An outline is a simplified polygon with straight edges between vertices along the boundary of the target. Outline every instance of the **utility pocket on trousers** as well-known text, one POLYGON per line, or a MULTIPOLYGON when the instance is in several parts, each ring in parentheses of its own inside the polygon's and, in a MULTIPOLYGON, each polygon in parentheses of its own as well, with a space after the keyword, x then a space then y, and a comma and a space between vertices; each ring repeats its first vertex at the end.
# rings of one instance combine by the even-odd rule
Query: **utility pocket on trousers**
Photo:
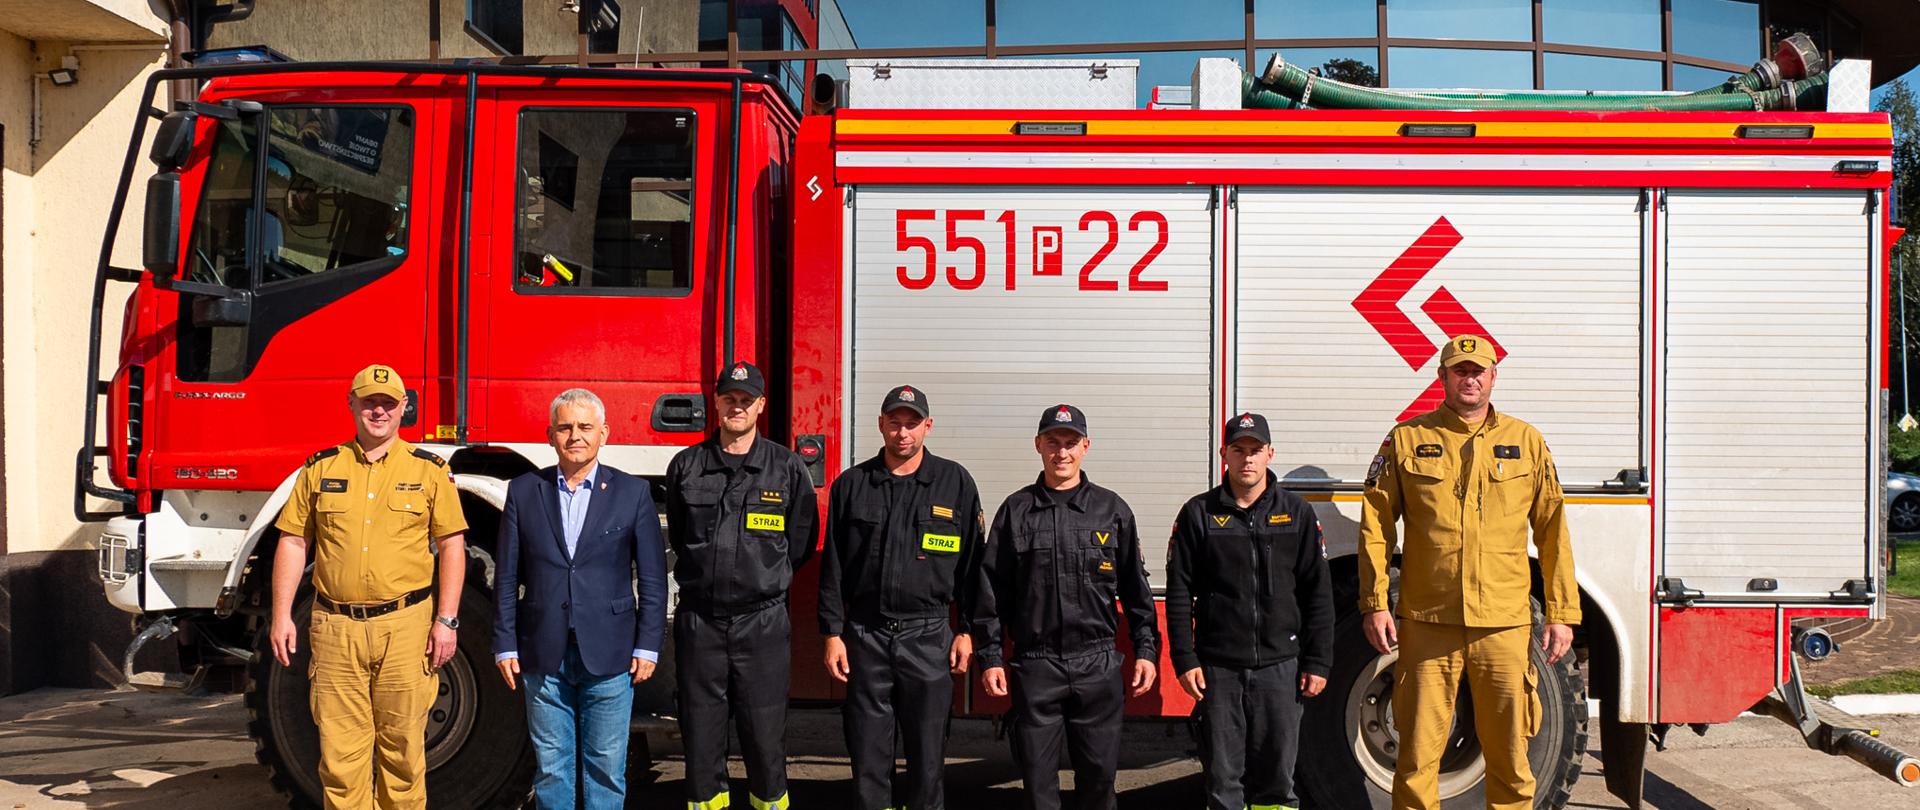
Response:
POLYGON ((1525 733, 1530 738, 1538 733, 1542 724, 1542 716, 1543 708, 1538 693, 1538 672, 1530 661, 1527 668, 1525 679, 1526 721, 1525 733))

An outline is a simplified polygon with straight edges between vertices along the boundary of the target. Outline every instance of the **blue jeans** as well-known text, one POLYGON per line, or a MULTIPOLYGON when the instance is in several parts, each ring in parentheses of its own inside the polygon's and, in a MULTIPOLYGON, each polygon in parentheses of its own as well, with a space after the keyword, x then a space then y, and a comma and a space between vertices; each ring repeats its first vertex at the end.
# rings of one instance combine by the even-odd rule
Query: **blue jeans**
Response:
POLYGON ((629 673, 623 672, 603 677, 588 673, 581 661, 577 645, 570 642, 558 674, 523 674, 528 725, 537 765, 534 789, 537 808, 546 810, 575 807, 578 794, 585 810, 617 810, 624 806, 626 761, 634 690, 629 673), (583 784, 576 788, 577 775, 583 784))

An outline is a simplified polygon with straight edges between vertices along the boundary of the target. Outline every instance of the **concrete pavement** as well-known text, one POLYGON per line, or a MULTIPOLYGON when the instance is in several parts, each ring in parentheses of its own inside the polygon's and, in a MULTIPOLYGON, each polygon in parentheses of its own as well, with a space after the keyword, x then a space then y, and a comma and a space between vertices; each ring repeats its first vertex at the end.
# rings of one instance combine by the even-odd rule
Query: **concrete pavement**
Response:
MULTIPOLYGON (((244 733, 245 712, 238 695, 176 696, 73 690, 42 690, 0 700, 0 808, 133 808, 171 810, 194 807, 257 810, 285 807, 267 786, 264 769, 253 763, 253 746, 244 733)), ((1662 810, 1709 808, 1845 808, 1859 810, 1920 806, 1920 791, 1904 790, 1852 762, 1808 751, 1789 727, 1767 718, 1743 718, 1698 738, 1681 728, 1669 737, 1669 751, 1649 755, 1648 806, 1662 810)), ((1189 744, 1180 725, 1140 725, 1129 730, 1121 786, 1121 807, 1160 810, 1198 806, 1200 786, 1197 764, 1185 755, 1189 744)), ((802 808, 845 807, 848 770, 842 751, 837 711, 794 711, 790 739, 794 806, 802 808)), ((948 770, 950 807, 1017 807, 1020 787, 1005 748, 983 721, 956 721, 948 770)), ((635 786, 636 807, 682 807, 677 744, 661 740, 655 750, 663 759, 653 784, 635 786)), ((1598 760, 1590 754, 1570 808, 1622 808, 1603 789, 1598 760)), ((1920 747, 1920 717, 1874 717, 1890 743, 1912 750, 1920 747)))

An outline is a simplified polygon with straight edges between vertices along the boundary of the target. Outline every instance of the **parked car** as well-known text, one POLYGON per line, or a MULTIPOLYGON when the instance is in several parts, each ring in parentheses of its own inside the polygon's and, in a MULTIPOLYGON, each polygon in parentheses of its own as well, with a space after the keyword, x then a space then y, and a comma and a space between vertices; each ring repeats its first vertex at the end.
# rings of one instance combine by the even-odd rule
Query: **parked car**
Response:
POLYGON ((1894 534, 1920 532, 1920 476, 1889 472, 1888 495, 1889 500, 1888 523, 1889 531, 1894 534))

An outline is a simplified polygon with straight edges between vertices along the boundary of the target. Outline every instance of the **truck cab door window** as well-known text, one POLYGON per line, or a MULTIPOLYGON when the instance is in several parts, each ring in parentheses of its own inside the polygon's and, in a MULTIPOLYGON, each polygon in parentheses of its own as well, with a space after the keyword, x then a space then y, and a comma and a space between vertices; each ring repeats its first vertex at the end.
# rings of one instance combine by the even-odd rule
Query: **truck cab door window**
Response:
POLYGON ((178 319, 180 379, 191 382, 234 382, 247 377, 275 332, 396 268, 405 259, 412 170, 413 113, 409 107, 340 106, 278 107, 216 123, 189 242, 188 275, 192 280, 218 285, 251 297, 251 313, 245 325, 196 323, 193 296, 182 294, 178 319))
POLYGON ((691 250, 695 117, 690 109, 629 110, 532 109, 520 114, 514 290, 530 294, 685 295, 691 292, 691 250))

